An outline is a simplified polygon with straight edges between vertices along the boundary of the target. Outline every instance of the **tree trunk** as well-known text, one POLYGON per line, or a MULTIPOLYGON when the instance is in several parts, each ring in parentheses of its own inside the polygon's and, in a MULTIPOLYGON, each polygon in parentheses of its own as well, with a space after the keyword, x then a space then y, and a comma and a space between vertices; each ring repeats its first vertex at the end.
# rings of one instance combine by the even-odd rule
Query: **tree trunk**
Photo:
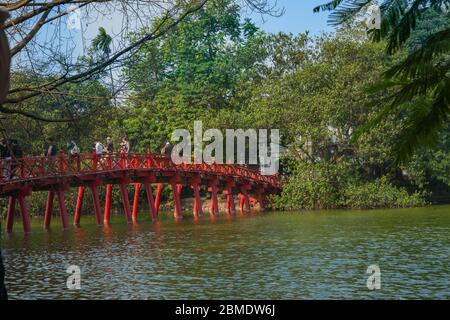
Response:
POLYGON ((4 275, 5 275, 4 271, 4 267, 1 252, 1 248, 0 250, 0 300, 7 300, 7 294, 6 289, 4 283, 4 275))
MULTIPOLYGON (((9 47, 5 32, 1 27, 6 19, 9 17, 9 13, 1 7, 0 9, 0 105, 4 100, 8 91, 9 87, 10 71, 10 56, 9 47)), ((4 284, 4 277, 5 273, 3 263, 1 252, 1 247, 0 250, 0 300, 7 300, 7 293, 4 284)), ((1 237, 1 224, 0 226, 0 239, 1 237)))

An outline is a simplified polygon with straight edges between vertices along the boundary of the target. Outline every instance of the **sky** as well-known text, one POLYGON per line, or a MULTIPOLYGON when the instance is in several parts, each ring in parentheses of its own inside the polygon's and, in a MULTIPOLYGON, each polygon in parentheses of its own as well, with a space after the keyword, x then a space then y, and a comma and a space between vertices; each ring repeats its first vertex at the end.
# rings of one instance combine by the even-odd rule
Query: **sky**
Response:
MULTIPOLYGON (((277 9, 284 9, 284 15, 277 17, 266 15, 262 16, 258 13, 253 13, 243 10, 242 16, 250 18, 258 27, 267 32, 274 33, 283 32, 296 34, 308 31, 313 35, 317 35, 324 31, 331 31, 334 29, 327 25, 328 12, 313 13, 313 8, 318 5, 328 2, 330 0, 268 0, 271 1, 277 1, 277 9)), ((68 48, 74 59, 83 54, 93 39, 98 33, 99 27, 104 27, 107 33, 113 36, 113 53, 121 46, 116 35, 121 34, 123 17, 119 12, 103 16, 95 13, 91 14, 86 12, 84 8, 80 10, 75 10, 67 19, 67 32, 64 33, 63 46, 68 48), (74 18, 77 22, 75 29, 71 23, 74 18)), ((48 40, 45 31, 38 35, 37 39, 44 43, 48 40)), ((135 27, 131 26, 132 30, 143 24, 137 20, 131 23, 136 23, 135 27)))
MULTIPOLYGON (((249 17, 259 27, 263 30, 272 33, 283 32, 296 34, 310 30, 310 34, 315 35, 319 34, 323 31, 332 31, 333 29, 327 25, 327 12, 314 13, 313 8, 318 5, 328 2, 330 0, 272 0, 277 2, 277 7, 284 10, 284 14, 280 17, 275 17, 266 15, 262 16, 258 13, 243 12, 244 17, 249 17)), ((122 23, 120 15, 114 16, 115 15, 104 18, 99 17, 92 23, 83 26, 83 30, 85 42, 89 43, 91 39, 97 35, 99 27, 104 27, 108 34, 114 35, 120 32, 122 23)))
POLYGON ((307 31, 310 31, 311 34, 316 35, 324 31, 331 31, 334 29, 327 25, 328 12, 313 13, 313 8, 318 5, 323 4, 328 2, 328 0, 278 0, 278 5, 286 10, 282 17, 273 17, 267 16, 262 19, 260 15, 253 14, 252 19, 259 27, 268 32, 274 33, 281 32, 289 32, 295 34, 307 31))

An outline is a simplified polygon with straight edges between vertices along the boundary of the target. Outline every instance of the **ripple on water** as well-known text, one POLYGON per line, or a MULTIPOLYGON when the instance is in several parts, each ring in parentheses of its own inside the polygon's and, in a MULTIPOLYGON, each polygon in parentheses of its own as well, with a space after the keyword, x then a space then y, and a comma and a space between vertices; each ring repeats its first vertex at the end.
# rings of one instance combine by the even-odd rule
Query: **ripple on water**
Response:
POLYGON ((157 224, 144 221, 138 226, 125 225, 121 216, 114 217, 111 228, 96 228, 92 217, 84 217, 82 228, 61 232, 56 225, 50 233, 42 231, 38 220, 34 221, 33 235, 23 238, 17 225, 15 235, 4 237, 4 255, 9 293, 12 299, 272 299, 281 299, 424 298, 448 299, 450 284, 448 275, 450 206, 433 208, 398 210, 361 211, 337 211, 310 213, 273 213, 231 218, 217 217, 213 224, 205 217, 197 223, 188 217, 179 224, 164 218, 157 224), (382 290, 370 291, 366 288, 367 266, 378 263, 382 273, 382 290), (75 291, 66 290, 67 267, 72 264, 80 265, 82 273, 82 289, 75 291))

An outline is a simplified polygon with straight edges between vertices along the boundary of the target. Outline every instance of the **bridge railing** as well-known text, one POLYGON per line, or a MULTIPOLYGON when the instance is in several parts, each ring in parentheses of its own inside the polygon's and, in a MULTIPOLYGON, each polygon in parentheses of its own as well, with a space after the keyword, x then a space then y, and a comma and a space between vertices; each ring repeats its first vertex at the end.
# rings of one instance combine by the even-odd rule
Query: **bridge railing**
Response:
POLYGON ((41 156, 31 156, 18 159, 4 159, 0 160, 0 183, 16 182, 18 180, 30 180, 40 178, 46 178, 66 176, 78 174, 129 169, 147 169, 151 168, 157 171, 176 171, 204 173, 230 176, 244 178, 257 182, 269 184, 275 187, 281 186, 280 179, 276 176, 270 176, 262 175, 258 170, 250 168, 246 166, 231 164, 202 163, 200 164, 190 163, 174 164, 170 157, 148 153, 144 154, 109 153, 100 155, 93 153, 87 153, 71 156, 61 152, 59 155, 51 157, 41 156))

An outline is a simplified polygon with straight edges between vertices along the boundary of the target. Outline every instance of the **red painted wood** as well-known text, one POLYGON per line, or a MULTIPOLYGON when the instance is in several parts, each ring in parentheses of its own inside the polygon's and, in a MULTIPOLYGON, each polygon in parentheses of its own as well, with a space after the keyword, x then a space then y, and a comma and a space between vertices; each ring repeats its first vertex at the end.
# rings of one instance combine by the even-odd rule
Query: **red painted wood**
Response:
POLYGON ((28 206, 26 202, 25 195, 19 195, 18 200, 21 212, 22 221, 23 229, 24 233, 31 233, 31 228, 29 214, 28 206))
POLYGON ((54 191, 52 190, 48 191, 48 192, 46 205, 44 217, 44 228, 49 228, 51 222, 53 207, 54 195, 54 191))
POLYGON ((57 194, 59 206, 60 216, 63 229, 67 229, 68 227, 67 216, 67 212, 65 203, 64 190, 61 188, 57 190, 57 194))
POLYGON ((160 214, 159 213, 159 210, 161 198, 161 194, 164 186, 162 183, 160 183, 157 185, 157 189, 155 201, 155 207, 156 215, 160 214))
POLYGON ((200 184, 197 182, 192 184, 192 187, 194 191, 194 209, 193 207, 194 215, 195 217, 199 217, 203 215, 202 200, 201 202, 200 191, 200 184))
POLYGON ((181 203, 180 192, 181 188, 178 186, 182 186, 181 185, 173 183, 172 185, 171 183, 173 195, 174 201, 174 217, 176 218, 180 218, 182 217, 181 210, 181 203))
POLYGON ((79 188, 78 186, 78 193, 75 211, 74 216, 74 224, 77 226, 81 225, 80 224, 81 213, 84 196, 85 188, 84 186, 80 186, 79 188))
POLYGON ((98 226, 102 224, 101 215, 101 211, 99 198, 97 185, 95 184, 91 184, 90 187, 90 189, 92 197, 94 209, 94 213, 96 218, 96 222, 98 226))
POLYGON ((145 187, 147 198, 148 205, 150 210, 151 214, 153 220, 156 220, 158 215, 157 211, 155 207, 155 202, 154 202, 151 184, 147 182, 144 185, 145 187))
POLYGON ((14 220, 15 206, 17 198, 16 196, 12 196, 9 198, 8 209, 6 219, 6 230, 8 233, 12 232, 12 231, 14 220))
POLYGON ((119 185, 121 194, 124 212, 128 223, 131 223, 132 221, 131 213, 130 211, 130 207, 127 189, 127 185, 124 183, 120 183, 119 185))
POLYGON ((112 186, 111 184, 107 184, 106 187, 106 194, 104 212, 104 223, 107 224, 109 223, 110 219, 111 202, 112 196, 112 186))
POLYGON ((137 217, 139 200, 139 193, 141 188, 141 184, 140 183, 136 183, 135 186, 135 190, 133 202, 132 216, 132 220, 135 221, 137 221, 137 217))

